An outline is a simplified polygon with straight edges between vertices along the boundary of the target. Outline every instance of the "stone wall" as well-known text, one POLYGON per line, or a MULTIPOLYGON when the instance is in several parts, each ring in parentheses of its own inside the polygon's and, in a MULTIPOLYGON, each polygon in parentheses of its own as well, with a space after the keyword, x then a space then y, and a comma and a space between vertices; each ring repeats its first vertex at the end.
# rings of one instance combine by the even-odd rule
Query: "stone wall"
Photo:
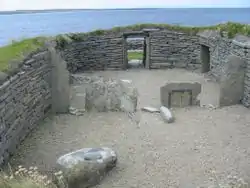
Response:
POLYGON ((150 33, 150 60, 150 68, 159 68, 163 67, 172 68, 176 67, 177 68, 196 68, 200 67, 199 55, 200 51, 199 45, 199 41, 197 36, 193 36, 186 34, 178 32, 168 31, 159 31, 150 33))
POLYGON ((241 58, 245 63, 244 86, 243 97, 242 102, 244 106, 249 107, 250 105, 250 38, 245 36, 239 35, 235 36, 233 39, 229 39, 226 35, 222 37, 220 33, 215 31, 205 31, 198 34, 200 44, 209 47, 210 55, 210 70, 209 75, 213 77, 217 81, 218 81, 224 76, 228 73, 225 69, 226 66, 225 66, 228 62, 228 57, 232 56, 230 55, 234 55, 237 57, 241 58))
POLYGON ((128 37, 127 42, 127 50, 143 50, 144 43, 144 39, 143 38, 141 39, 129 39, 128 37))
POLYGON ((62 56, 68 64, 68 68, 70 72, 78 72, 96 70, 123 69, 123 51, 124 41, 121 35, 106 35, 104 36, 95 36, 87 37, 79 42, 74 42, 68 45, 62 52, 62 56))
POLYGON ((37 123, 45 117, 51 107, 51 73, 50 54, 48 50, 44 50, 30 55, 22 62, 20 70, 17 73, 6 79, 4 81, 0 86, 0 164, 7 160, 10 155, 14 152, 16 148, 29 132, 33 128, 37 125, 37 123))

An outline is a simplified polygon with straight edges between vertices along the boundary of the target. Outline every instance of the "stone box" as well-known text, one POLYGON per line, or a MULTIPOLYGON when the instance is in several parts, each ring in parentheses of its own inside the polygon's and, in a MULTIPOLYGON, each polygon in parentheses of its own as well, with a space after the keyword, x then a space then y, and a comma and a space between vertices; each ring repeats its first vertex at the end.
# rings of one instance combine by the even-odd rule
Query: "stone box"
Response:
POLYGON ((161 104, 166 107, 170 108, 171 107, 183 107, 195 105, 200 105, 200 101, 197 98, 201 91, 201 84, 197 82, 175 82, 171 83, 168 83, 160 88, 160 92, 161 104))

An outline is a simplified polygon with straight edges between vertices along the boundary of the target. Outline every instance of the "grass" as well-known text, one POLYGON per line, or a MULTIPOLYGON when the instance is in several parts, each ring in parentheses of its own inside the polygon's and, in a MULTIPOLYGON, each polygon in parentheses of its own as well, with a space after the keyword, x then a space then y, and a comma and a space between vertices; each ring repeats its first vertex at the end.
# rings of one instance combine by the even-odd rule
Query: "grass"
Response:
POLYGON ((27 169, 22 167, 20 165, 16 171, 12 171, 12 170, 9 166, 9 172, 0 174, 0 188, 68 188, 68 186, 64 183, 63 178, 63 173, 60 171, 56 173, 55 174, 58 183, 57 184, 53 183, 51 179, 47 176, 43 175, 39 172, 38 171, 37 167, 31 167, 27 169))
POLYGON ((135 60, 133 59, 142 60, 143 58, 143 52, 128 52, 128 60, 135 60))
POLYGON ((9 70, 10 62, 14 60, 21 61, 27 54, 40 48, 43 46, 46 38, 44 37, 36 37, 38 38, 23 39, 25 40, 17 41, 12 41, 12 43, 6 46, 1 47, 0 50, 0 71, 2 72, 6 72, 9 70))
MULTIPOLYGON (((9 173, 0 173, 0 188, 64 188, 75 187, 74 185, 85 187, 89 187, 89 180, 93 177, 89 175, 94 175, 89 168, 71 169, 71 173, 70 173, 68 178, 65 179, 63 171, 56 172, 54 175, 56 179, 56 183, 51 180, 48 176, 42 174, 38 171, 37 167, 31 167, 27 169, 21 166, 20 165, 16 171, 12 171, 9 165, 9 173), (91 173, 85 173, 89 171, 91 173)), ((211 187, 222 188, 250 188, 249 184, 241 178, 234 176, 229 175, 226 182, 221 183, 214 171, 212 171, 210 180, 213 180, 214 184, 215 185, 211 187)), ((94 167, 90 169, 96 171, 98 175, 98 177, 103 174, 98 174, 94 167)))

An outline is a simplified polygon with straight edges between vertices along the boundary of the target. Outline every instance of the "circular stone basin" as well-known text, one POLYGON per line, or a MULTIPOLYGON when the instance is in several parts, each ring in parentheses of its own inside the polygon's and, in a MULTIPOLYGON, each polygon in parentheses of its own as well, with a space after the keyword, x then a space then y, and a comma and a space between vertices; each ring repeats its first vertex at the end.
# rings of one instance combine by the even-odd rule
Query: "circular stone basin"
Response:
POLYGON ((101 148, 85 148, 66 154, 60 157, 59 158, 57 161, 58 164, 66 168, 70 168, 79 163, 89 162, 98 163, 102 163, 106 165, 107 166, 115 166, 117 161, 117 157, 116 152, 109 148, 105 147, 101 148))

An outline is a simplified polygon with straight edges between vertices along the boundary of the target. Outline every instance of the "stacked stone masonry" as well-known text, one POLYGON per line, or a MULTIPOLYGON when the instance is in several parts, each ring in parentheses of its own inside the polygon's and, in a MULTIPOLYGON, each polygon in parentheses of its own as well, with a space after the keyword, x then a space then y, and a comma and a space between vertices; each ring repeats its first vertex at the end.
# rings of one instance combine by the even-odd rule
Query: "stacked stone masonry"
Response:
POLYGON ((249 107, 250 107, 250 38, 245 36, 239 35, 235 36, 232 40, 225 36, 221 37, 220 33, 215 31, 205 31, 203 32, 198 34, 199 38, 199 42, 200 44, 208 47, 209 48, 210 56, 210 74, 218 81, 220 80, 221 76, 225 75, 226 73, 224 69, 225 65, 228 61, 229 54, 230 55, 234 55, 238 57, 239 57, 245 61, 245 65, 244 86, 243 97, 242 102, 244 106, 249 107))
POLYGON ((130 50, 143 50, 144 40, 145 39, 141 38, 139 39, 127 39, 127 49, 130 50))
POLYGON ((10 155, 14 152, 16 148, 29 132, 29 131, 35 127, 40 120, 44 118, 50 109, 51 99, 51 84, 50 86, 51 75, 50 56, 48 51, 42 51, 31 56, 23 62, 23 64, 19 72, 3 83, 0 87, 0 163, 2 163, 8 159, 10 155))
POLYGON ((88 37, 80 42, 73 43, 67 46, 65 50, 63 51, 62 56, 68 64, 68 68, 70 72, 89 71, 93 70, 122 69, 123 67, 123 40, 122 36, 100 36, 88 37))
POLYGON ((150 33, 150 43, 149 47, 150 49, 150 68, 159 68, 163 67, 172 68, 176 67, 177 68, 196 68, 200 67, 199 54, 200 49, 198 37, 196 36, 192 36, 183 33, 170 31, 159 31, 150 33))

